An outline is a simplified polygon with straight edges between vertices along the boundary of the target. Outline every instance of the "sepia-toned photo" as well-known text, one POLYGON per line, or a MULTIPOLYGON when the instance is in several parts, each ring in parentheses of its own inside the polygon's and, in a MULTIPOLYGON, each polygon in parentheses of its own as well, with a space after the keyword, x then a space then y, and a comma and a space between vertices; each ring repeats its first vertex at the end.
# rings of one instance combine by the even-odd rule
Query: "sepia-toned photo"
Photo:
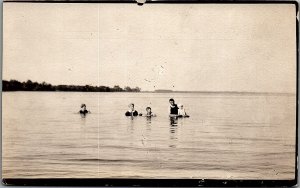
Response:
POLYGON ((3 6, 3 59, 2 98, 2 179, 77 178, 156 179, 200 179, 223 180, 294 180, 296 176, 296 119, 297 67, 296 22, 296 6, 292 4, 187 4, 150 3, 139 6, 135 3, 38 3, 5 2, 3 6))

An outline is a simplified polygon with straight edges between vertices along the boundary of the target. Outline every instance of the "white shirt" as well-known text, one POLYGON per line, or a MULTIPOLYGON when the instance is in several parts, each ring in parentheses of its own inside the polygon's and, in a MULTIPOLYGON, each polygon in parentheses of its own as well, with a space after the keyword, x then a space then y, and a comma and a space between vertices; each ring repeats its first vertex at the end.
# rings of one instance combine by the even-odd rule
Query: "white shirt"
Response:
POLYGON ((178 115, 186 115, 185 109, 178 109, 178 115))

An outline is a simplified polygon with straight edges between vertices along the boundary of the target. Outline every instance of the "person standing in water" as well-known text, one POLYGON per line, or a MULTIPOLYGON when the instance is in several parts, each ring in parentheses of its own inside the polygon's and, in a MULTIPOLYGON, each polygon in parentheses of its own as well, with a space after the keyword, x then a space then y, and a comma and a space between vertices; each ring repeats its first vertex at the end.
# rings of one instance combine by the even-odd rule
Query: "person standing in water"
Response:
POLYGON ((129 104, 129 109, 125 114, 125 116, 138 116, 138 112, 134 109, 134 104, 132 103, 129 104))
POLYGON ((172 97, 170 100, 169 98, 170 107, 169 108, 169 112, 170 116, 174 116, 178 115, 178 109, 179 109, 177 105, 176 103, 175 105, 175 101, 172 97))

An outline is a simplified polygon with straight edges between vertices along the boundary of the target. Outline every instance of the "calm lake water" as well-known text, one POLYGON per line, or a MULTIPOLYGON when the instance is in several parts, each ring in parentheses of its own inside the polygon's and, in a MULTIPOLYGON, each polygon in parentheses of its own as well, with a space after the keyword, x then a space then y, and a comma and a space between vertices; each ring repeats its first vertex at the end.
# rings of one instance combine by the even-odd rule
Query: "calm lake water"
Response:
POLYGON ((294 179, 295 173, 296 95, 214 94, 186 93, 92 93, 70 92, 4 92, 2 96, 3 102, 2 114, 3 168, 2 178, 184 178, 237 179, 294 179), (172 96, 176 102, 184 105, 191 118, 179 119, 172 123, 168 116, 168 100, 172 96), (133 119, 123 116, 130 102, 134 102, 138 112, 145 112, 145 107, 150 105, 157 116, 150 119, 143 117, 137 117, 133 119), (83 118, 78 113, 81 103, 85 103, 92 113, 83 118))

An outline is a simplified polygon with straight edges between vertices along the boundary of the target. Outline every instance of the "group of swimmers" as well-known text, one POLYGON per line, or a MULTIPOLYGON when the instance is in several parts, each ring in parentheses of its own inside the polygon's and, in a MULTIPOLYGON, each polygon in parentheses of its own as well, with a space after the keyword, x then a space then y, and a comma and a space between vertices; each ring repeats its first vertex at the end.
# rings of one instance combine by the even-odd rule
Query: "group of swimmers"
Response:
MULTIPOLYGON (((169 116, 172 117, 189 117, 185 111, 183 105, 179 105, 175 104, 175 101, 172 97, 169 101, 170 105, 168 110, 169 112, 169 116)), ((151 111, 151 107, 146 107, 146 112, 145 114, 141 113, 139 113, 133 108, 135 107, 133 103, 130 103, 129 105, 129 109, 125 114, 125 116, 140 116, 151 117, 155 117, 156 115, 151 111)), ((79 113, 82 114, 86 114, 91 112, 89 111, 88 111, 85 104, 82 104, 79 113)))
MULTIPOLYGON (((169 101, 170 105, 168 110, 169 112, 169 116, 172 117, 189 117, 186 113, 184 108, 183 105, 179 105, 175 104, 175 100, 171 98, 169 101)), ((151 107, 146 107, 146 113, 144 114, 140 113, 140 115, 134 108, 134 104, 132 103, 130 104, 129 105, 129 109, 125 114, 125 116, 140 116, 151 117, 155 117, 156 115, 151 111, 151 107)))
POLYGON ((144 115, 141 113, 139 114, 134 108, 134 104, 132 103, 129 104, 129 109, 125 114, 125 116, 142 116, 149 117, 153 117, 157 116, 153 113, 152 114, 151 107, 146 107, 146 113, 144 115))

